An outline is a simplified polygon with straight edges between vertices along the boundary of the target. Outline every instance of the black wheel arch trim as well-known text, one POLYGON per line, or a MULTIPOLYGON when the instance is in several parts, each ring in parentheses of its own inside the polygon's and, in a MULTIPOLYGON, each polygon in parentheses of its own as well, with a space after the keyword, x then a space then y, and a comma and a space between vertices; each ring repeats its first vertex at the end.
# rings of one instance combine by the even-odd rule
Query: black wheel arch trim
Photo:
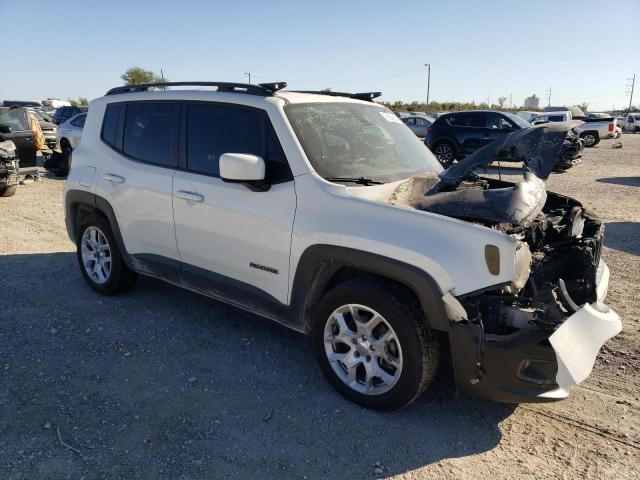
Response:
POLYGON ((97 211, 103 214, 109 222, 121 256, 126 265, 133 270, 137 270, 134 266, 133 260, 126 250, 115 214, 109 202, 100 196, 90 192, 75 189, 67 191, 65 198, 65 222, 68 234, 72 242, 76 243, 77 231, 83 212, 90 213, 97 211))
POLYGON ((305 330, 309 329, 313 310, 324 293, 334 276, 344 267, 349 267, 366 274, 377 275, 399 283, 410 289, 419 300, 428 326, 434 330, 449 331, 449 320, 443 299, 444 294, 435 280, 430 274, 412 265, 381 255, 340 246, 319 244, 311 246, 304 251, 298 263, 292 289, 291 305, 300 309, 305 323, 305 330))

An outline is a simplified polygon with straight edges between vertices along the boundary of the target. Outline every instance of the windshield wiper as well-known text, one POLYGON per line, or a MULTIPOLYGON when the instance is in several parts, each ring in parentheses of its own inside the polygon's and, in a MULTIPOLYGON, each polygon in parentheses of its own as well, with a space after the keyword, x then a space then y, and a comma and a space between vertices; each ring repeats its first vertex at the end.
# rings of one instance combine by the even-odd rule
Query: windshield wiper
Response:
POLYGON ((377 181, 363 176, 360 177, 323 177, 327 180, 333 182, 346 182, 359 184, 367 186, 370 185, 380 185, 386 182, 377 181))

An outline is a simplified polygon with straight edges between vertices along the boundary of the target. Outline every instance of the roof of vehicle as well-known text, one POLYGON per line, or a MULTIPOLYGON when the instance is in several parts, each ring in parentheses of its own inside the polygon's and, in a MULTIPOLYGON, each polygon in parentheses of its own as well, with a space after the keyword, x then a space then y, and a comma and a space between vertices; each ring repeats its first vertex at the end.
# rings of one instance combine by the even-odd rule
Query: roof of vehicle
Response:
POLYGON ((355 102, 363 102, 372 103, 374 98, 380 97, 381 92, 372 92, 354 93, 327 91, 287 91, 282 89, 286 87, 286 82, 254 84, 246 84, 226 82, 169 82, 116 87, 111 89, 105 94, 105 98, 117 97, 119 102, 123 100, 122 95, 136 95, 136 97, 127 97, 133 99, 142 99, 146 97, 160 97, 165 96, 173 98, 177 98, 184 94, 211 95, 222 95, 226 96, 233 95, 272 98, 279 98, 288 103, 355 102), (174 89, 181 86, 179 90, 174 89))

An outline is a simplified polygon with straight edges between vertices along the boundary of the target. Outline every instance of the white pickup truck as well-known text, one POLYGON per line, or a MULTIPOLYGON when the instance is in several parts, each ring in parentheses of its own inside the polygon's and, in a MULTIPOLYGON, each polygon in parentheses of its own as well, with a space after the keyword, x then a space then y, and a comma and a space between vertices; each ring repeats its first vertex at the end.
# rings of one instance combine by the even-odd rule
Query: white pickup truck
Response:
POLYGON ((588 118, 579 118, 585 122, 577 126, 573 129, 584 141, 586 147, 592 147, 599 143, 601 139, 610 138, 614 138, 616 135, 617 121, 613 116, 608 118, 596 118, 592 119, 588 118))

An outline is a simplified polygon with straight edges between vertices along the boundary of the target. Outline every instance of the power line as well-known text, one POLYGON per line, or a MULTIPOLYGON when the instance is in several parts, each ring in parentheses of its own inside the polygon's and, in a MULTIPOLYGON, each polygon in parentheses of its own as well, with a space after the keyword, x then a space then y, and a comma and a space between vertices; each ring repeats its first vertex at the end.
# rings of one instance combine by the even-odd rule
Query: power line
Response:
MULTIPOLYGON (((628 110, 628 114, 631 110, 632 102, 634 90, 635 82, 635 74, 634 74, 632 79, 628 79, 631 81, 630 89, 631 88, 630 92, 624 92, 626 93, 630 93, 629 105, 628 110)), ((629 87, 629 85, 626 86, 629 87)))
POLYGON ((547 89, 548 102, 548 106, 551 106, 551 97, 552 89, 550 86, 548 90, 547 89))

